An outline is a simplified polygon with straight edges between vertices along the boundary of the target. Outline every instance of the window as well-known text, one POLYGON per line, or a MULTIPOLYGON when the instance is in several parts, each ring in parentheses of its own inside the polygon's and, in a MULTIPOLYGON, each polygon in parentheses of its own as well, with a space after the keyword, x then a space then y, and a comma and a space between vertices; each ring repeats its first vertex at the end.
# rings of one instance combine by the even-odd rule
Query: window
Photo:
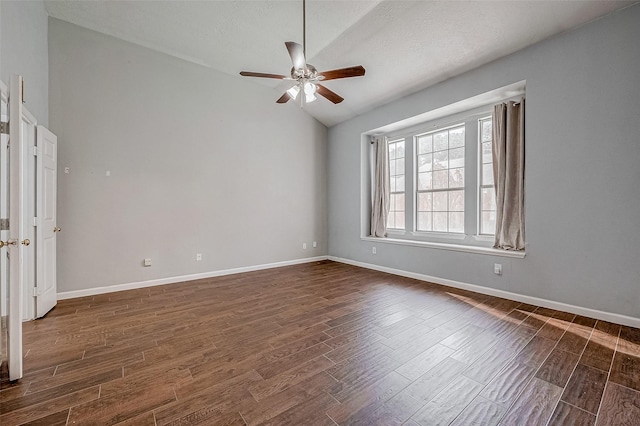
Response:
POLYGON ((421 241, 444 242, 457 239, 467 245, 485 245, 495 232, 496 212, 493 180, 492 147, 492 127, 491 106, 486 106, 440 118, 387 134, 388 142, 390 185, 390 210, 386 229, 397 238, 421 241))
POLYGON ((390 209, 387 224, 388 229, 405 230, 405 143, 404 139, 399 139, 388 142, 389 160, 390 190, 390 209))
POLYGON ((499 250, 492 247, 495 239, 497 213, 493 174, 493 122, 492 111, 497 103, 522 100, 526 91, 526 80, 509 85, 374 128, 362 133, 361 216, 361 239, 410 246, 523 258, 524 251, 499 250), (373 194, 373 182, 366 168, 371 162, 371 135, 384 135, 389 142, 390 206, 386 239, 370 236, 372 202, 366 198, 368 193, 373 194))
POLYGON ((457 233, 464 233, 464 192, 465 182, 464 178, 465 164, 465 129, 464 123, 450 128, 416 136, 415 141, 416 148, 417 196, 417 217, 416 230, 457 233))
POLYGON ((479 120, 480 128, 480 148, 481 152, 480 161, 480 180, 479 184, 480 188, 480 215, 479 219, 480 229, 479 233, 482 235, 492 235, 495 233, 496 217, 496 212, 495 193, 493 176, 492 135, 492 118, 489 117, 479 120))

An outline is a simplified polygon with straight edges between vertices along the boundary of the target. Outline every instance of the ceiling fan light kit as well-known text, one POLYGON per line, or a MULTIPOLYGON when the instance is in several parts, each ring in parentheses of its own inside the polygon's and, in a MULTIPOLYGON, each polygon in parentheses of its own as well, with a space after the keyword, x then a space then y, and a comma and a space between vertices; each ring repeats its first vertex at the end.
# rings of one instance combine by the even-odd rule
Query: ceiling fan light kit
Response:
POLYGON ((285 43, 293 64, 289 78, 284 75, 276 74, 241 71, 239 75, 252 77, 277 79, 295 81, 295 85, 286 91, 276 102, 279 103, 286 103, 291 99, 296 100, 301 91, 305 95, 300 97, 300 104, 301 108, 305 103, 311 103, 317 99, 316 94, 322 96, 335 104, 342 102, 344 98, 317 82, 345 78, 363 76, 366 70, 360 65, 323 72, 318 72, 314 66, 306 63, 306 0, 303 0, 303 45, 290 41, 285 43))

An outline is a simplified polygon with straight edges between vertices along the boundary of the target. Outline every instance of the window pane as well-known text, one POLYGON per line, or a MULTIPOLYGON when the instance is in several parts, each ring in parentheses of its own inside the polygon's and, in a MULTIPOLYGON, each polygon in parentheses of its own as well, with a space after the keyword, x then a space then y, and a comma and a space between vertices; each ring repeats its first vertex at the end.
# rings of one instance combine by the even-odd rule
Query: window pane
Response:
POLYGON ((436 189, 443 189, 448 187, 448 170, 439 170, 441 171, 437 171, 433 172, 433 188, 436 189))
POLYGON ((492 139, 492 121, 493 120, 489 119, 487 120, 483 120, 482 123, 482 141, 491 141, 492 139))
POLYGON ((395 228, 398 229, 405 229, 405 216, 404 211, 402 212, 396 212, 396 219, 395 228))
POLYGON ((432 154, 426 154, 422 155, 418 155, 418 171, 420 172, 431 171, 432 169, 432 154))
POLYGON ((433 168, 434 166, 434 170, 438 170, 447 169, 448 167, 448 151, 444 150, 446 151, 440 151, 433 154, 434 163, 433 168))
POLYGON ((440 192, 437 192, 433 193, 433 210, 436 211, 442 211, 446 212, 447 211, 448 203, 448 192, 444 191, 440 192))
POLYGON ((389 163, 389 172, 390 176, 394 176, 396 173, 396 160, 390 160, 389 163))
POLYGON ((464 212, 464 190, 460 190, 456 191, 448 191, 449 197, 448 210, 452 212, 464 212))
POLYGON ((457 168, 459 169, 455 169, 449 170, 449 188, 457 188, 464 187, 464 168, 457 168))
POLYGON ((396 158, 402 158, 405 156, 404 151, 404 141, 400 141, 400 142, 395 143, 396 147, 396 158))
POLYGON ((395 226, 395 213, 393 212, 389 212, 387 220, 387 228, 389 229, 393 229, 395 226))
POLYGON ((482 213, 481 228, 481 234, 495 234, 495 223, 496 211, 487 211, 482 213))
POLYGON ((494 188, 483 188, 481 196, 481 210, 496 210, 495 201, 495 192, 494 188))
POLYGON ((449 150, 449 168, 453 168, 464 167, 465 157, 464 152, 464 148, 457 148, 449 150))
POLYGON ((425 190, 432 189, 432 173, 430 172, 426 172, 424 173, 419 173, 418 178, 418 189, 421 190, 425 190))
POLYGON ((394 203, 392 205, 393 210, 401 212, 404 212, 405 208, 405 196, 402 192, 401 194, 392 194, 392 195, 395 199, 394 198, 394 203))
POLYGON ((493 175, 493 165, 491 164, 483 164, 482 167, 482 185, 492 185, 494 184, 493 175))
POLYGON ((405 163, 404 158, 400 158, 395 160, 395 167, 396 173, 393 174, 399 174, 404 175, 405 171, 405 167, 404 169, 405 163))
POLYGON ((449 212, 449 232, 453 232, 462 233, 464 232, 464 212, 449 212))
POLYGON ((448 131, 444 131, 436 133, 433 136, 434 143, 433 144, 433 150, 436 151, 444 150, 448 149, 448 131))
POLYGON ((447 220, 448 213, 446 212, 434 212, 433 215, 433 231, 440 232, 446 232, 448 231, 447 220))
POLYGON ((417 230, 420 231, 431 231, 433 230, 432 223, 432 213, 430 212, 419 212, 418 215, 417 226, 417 230))
POLYGON ((427 135, 429 136, 422 136, 418 138, 418 154, 432 153, 432 135, 427 135))
POLYGON ((389 155, 389 159, 392 160, 396 158, 396 145, 395 143, 391 143, 388 145, 389 155))
POLYGON ((432 193, 419 193, 418 196, 418 211, 421 212, 428 211, 432 211, 433 209, 432 198, 432 193))
POLYGON ((492 143, 490 142, 485 142, 483 143, 482 144, 482 162, 485 163, 492 163, 493 160, 492 155, 492 143))
POLYGON ((396 185, 396 191, 399 192, 403 192, 404 190, 404 175, 399 175, 395 177, 396 185))
POLYGON ((463 126, 458 128, 452 129, 449 132, 449 148, 463 147, 465 143, 465 130, 463 126))

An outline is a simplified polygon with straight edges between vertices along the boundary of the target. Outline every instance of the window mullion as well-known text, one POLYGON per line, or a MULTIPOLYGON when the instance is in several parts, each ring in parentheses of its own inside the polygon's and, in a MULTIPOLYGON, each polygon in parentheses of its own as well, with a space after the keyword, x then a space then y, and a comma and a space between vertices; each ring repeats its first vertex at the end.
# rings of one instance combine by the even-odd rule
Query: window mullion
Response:
POLYGON ((478 201, 478 176, 479 170, 478 143, 479 131, 478 120, 474 118, 465 122, 466 131, 465 136, 465 167, 466 171, 465 176, 465 204, 465 233, 468 235, 477 235, 479 230, 478 227, 478 210, 479 206, 478 201))
POLYGON ((415 204, 415 192, 414 190, 415 186, 414 167, 415 163, 414 154, 414 138, 411 136, 407 136, 404 143, 405 147, 405 229, 409 231, 415 231, 415 220, 414 216, 415 204))

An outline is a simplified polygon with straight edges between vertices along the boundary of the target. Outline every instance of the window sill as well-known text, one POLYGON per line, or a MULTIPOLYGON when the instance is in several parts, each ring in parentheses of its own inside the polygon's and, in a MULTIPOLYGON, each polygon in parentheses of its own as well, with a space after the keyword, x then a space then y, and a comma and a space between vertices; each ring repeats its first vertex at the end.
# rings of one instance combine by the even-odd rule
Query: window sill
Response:
POLYGON ((437 238, 448 240, 463 240, 466 238, 466 234, 454 233, 430 232, 425 232, 415 231, 410 234, 416 237, 422 238, 426 237, 437 238))
POLYGON ((393 238, 384 238, 367 236, 361 238, 362 241, 366 241, 380 243, 402 245, 437 249, 472 253, 497 256, 515 258, 524 258, 526 253, 522 251, 515 251, 501 250, 489 247, 484 247, 447 243, 442 243, 401 239, 393 238))

